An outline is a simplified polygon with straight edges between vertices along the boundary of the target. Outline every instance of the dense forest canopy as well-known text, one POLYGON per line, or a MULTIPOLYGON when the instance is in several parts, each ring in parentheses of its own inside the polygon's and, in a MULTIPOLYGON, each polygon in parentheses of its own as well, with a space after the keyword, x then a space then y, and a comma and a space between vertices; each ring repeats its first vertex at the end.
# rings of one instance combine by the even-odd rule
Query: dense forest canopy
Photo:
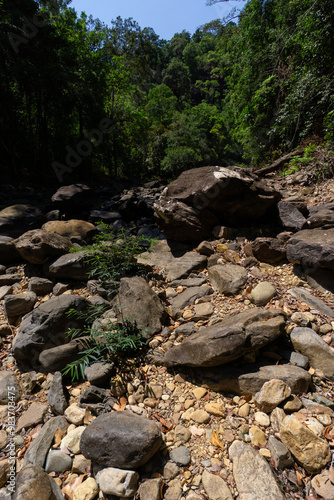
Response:
POLYGON ((186 31, 176 33, 170 41, 163 40, 150 28, 142 28, 132 19, 116 18, 109 27, 83 13, 79 18, 68 0, 0 0, 0 96, 1 104, 0 127, 0 166, 3 180, 22 181, 27 178, 43 181, 68 183, 81 179, 90 180, 101 174, 141 179, 172 178, 185 169, 212 164, 228 165, 236 163, 258 165, 294 148, 301 142, 315 135, 329 142, 334 141, 333 63, 334 57, 334 0, 247 0, 237 19, 230 21, 216 20, 199 28, 192 35, 186 31))

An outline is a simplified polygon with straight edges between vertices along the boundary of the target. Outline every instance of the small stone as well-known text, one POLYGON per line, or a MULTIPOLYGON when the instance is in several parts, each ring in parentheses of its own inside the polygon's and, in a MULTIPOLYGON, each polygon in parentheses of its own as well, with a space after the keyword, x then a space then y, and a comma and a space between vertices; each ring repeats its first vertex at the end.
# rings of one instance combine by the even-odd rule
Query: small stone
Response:
POLYGON ((207 403, 205 406, 205 411, 208 413, 218 417, 223 417, 225 414, 225 408, 224 404, 220 403, 216 403, 212 402, 213 403, 207 403))
POLYGON ((296 418, 293 415, 285 417, 281 426, 280 433, 282 441, 305 469, 310 473, 316 472, 324 468, 330 459, 331 455, 328 442, 320 438, 312 431, 296 418))
POLYGON ((330 415, 324 414, 319 414, 321 415, 317 415, 317 418, 320 423, 324 426, 326 427, 330 425, 331 425, 331 420, 332 422, 330 415))
POLYGON ((274 431, 279 433, 281 425, 286 415, 283 409, 281 408, 276 407, 271 413, 270 418, 271 424, 274 431))
POLYGON ((62 440, 60 446, 61 449, 68 449, 71 453, 75 454, 79 454, 80 452, 80 442, 81 436, 84 431, 86 428, 85 426, 81 426, 74 429, 67 434, 62 440))
POLYGON ((214 249, 212 245, 212 244, 207 241, 204 241, 200 243, 196 250, 199 254, 209 256, 213 254, 214 254, 214 249))
POLYGON ((320 437, 323 436, 324 428, 322 424, 315 418, 313 417, 308 417, 304 422, 310 430, 311 430, 317 435, 320 437))
POLYGON ((204 488, 207 495, 210 500, 233 500, 232 495, 227 485, 224 480, 220 477, 216 475, 212 474, 205 469, 202 476, 202 483, 204 488))
POLYGON ((77 487, 76 487, 74 491, 73 500, 93 500, 98 493, 99 489, 95 480, 95 479, 90 477, 84 481, 77 487))
POLYGON ((124 470, 110 467, 98 472, 96 476, 96 480, 99 487, 104 494, 127 498, 132 497, 136 493, 139 477, 139 473, 129 470, 124 470))
POLYGON ((186 466, 190 463, 191 459, 191 454, 189 449, 184 446, 180 446, 171 450, 170 455, 171 460, 173 460, 177 465, 182 466, 186 466))
POLYGON ((67 420, 71 423, 78 426, 82 424, 84 420, 85 412, 86 410, 83 408, 79 408, 77 404, 72 404, 65 410, 64 414, 67 420))
POLYGON ((302 402, 297 396, 293 395, 292 395, 285 401, 283 405, 283 409, 287 412, 293 412, 298 411, 303 407, 303 403, 302 402))
POLYGON ((181 499, 182 491, 182 487, 180 481, 177 479, 173 479, 169 484, 164 496, 164 500, 179 500, 181 499))
POLYGON ((265 383, 264 383, 260 391, 255 395, 254 400, 260 410, 266 413, 269 413, 283 401, 291 395, 291 389, 286 383, 281 380, 277 379, 273 379, 265 383))
POLYGON ((47 405, 42 405, 38 403, 32 403, 26 412, 19 418, 17 423, 16 432, 19 433, 23 428, 28 429, 38 424, 43 422, 46 413, 48 409, 47 405))
POLYGON ((181 425, 177 425, 174 431, 175 441, 180 441, 181 443, 185 443, 189 441, 191 437, 191 431, 187 428, 181 425))
POLYGON ((269 450, 265 448, 261 448, 259 451, 259 454, 265 458, 271 458, 271 454, 269 450))
POLYGON ((67 470, 71 469, 72 464, 72 460, 70 456, 66 454, 59 450, 50 450, 47 456, 45 467, 44 467, 46 472, 52 472, 61 473, 67 470))
POLYGON ((210 415, 204 410, 195 410, 191 415, 191 420, 192 420, 197 423, 202 424, 208 423, 210 420, 210 415))
POLYGON ((307 327, 311 322, 309 317, 306 313, 300 312, 296 312, 291 315, 291 321, 292 321, 296 324, 302 327, 307 327))
POLYGON ((139 490, 139 494, 140 500, 161 500, 161 493, 163 486, 163 482, 162 478, 158 478, 156 479, 149 479, 140 485, 139 490))
POLYGON ((269 417, 266 413, 262 412, 256 412, 254 415, 255 422, 259 425, 263 426, 264 427, 269 427, 270 423, 270 419, 269 417))
POLYGON ((200 399, 206 395, 208 391, 207 390, 207 389, 200 387, 196 387, 198 388, 193 389, 193 391, 192 391, 196 399, 200 399))
POLYGON ((186 320, 191 318, 195 315, 194 314, 191 310, 187 310, 183 312, 182 317, 186 320))
POLYGON ((238 410, 238 414, 240 417, 244 417, 244 418, 249 416, 250 410, 250 405, 247 403, 246 403, 241 406, 240 406, 238 410))
POLYGON ((91 462, 90 460, 85 458, 82 454, 81 454, 74 456, 72 467, 72 471, 73 473, 84 474, 90 471, 91 466, 91 462))
POLYGON ((61 372, 55 372, 54 376, 53 376, 52 380, 48 394, 48 402, 51 408, 52 412, 56 415, 63 415, 65 410, 67 406, 67 400, 65 394, 65 392, 62 381, 62 376, 61 372))
POLYGON ((170 480, 173 479, 179 474, 180 470, 176 463, 172 462, 167 462, 167 463, 164 467, 163 471, 163 475, 166 480, 170 480))
POLYGON ((332 330, 332 326, 329 324, 325 324, 321 325, 319 329, 319 333, 322 335, 325 335, 331 332, 332 330))
POLYGON ((29 371, 31 372, 22 373, 21 375, 21 379, 25 394, 31 394, 35 387, 36 387, 37 381, 37 375, 35 371, 29 371))
POLYGON ((203 302, 205 303, 199 303, 194 306, 194 316, 195 316, 194 320, 204 319, 212 315, 214 311, 214 307, 212 303, 208 302, 203 302))
POLYGON ((0 433, 0 450, 2 450, 7 444, 8 440, 8 436, 6 431, 5 430, 1 430, 0 433))
POLYGON ((311 483, 312 486, 318 495, 322 497, 326 500, 329 500, 334 499, 334 485, 331 480, 329 476, 329 472, 330 471, 326 470, 312 478, 311 483))
POLYGON ((268 303, 276 294, 276 290, 272 284, 268 282, 261 282, 255 286, 251 292, 250 296, 250 300, 256 305, 258 306, 262 306, 268 303))
POLYGON ((251 426, 249 431, 249 435, 252 443, 253 445, 258 447, 262 447, 266 445, 267 441, 266 435, 264 433, 259 427, 255 426, 251 426))
POLYGON ((275 468, 282 469, 287 468, 293 466, 294 462, 290 453, 287 447, 280 441, 271 435, 268 440, 268 449, 270 450, 272 459, 274 464, 275 468))

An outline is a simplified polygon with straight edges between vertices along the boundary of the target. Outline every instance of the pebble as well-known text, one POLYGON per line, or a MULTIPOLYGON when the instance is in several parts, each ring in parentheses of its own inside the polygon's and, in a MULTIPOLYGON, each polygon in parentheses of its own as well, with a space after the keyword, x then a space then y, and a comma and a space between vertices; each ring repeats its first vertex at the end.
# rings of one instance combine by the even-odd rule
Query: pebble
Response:
POLYGON ((262 412, 256 412, 254 415, 254 419, 257 424, 262 426, 265 427, 269 427, 270 423, 270 419, 268 415, 266 413, 262 412))
POLYGON ((205 405, 205 411, 208 413, 218 417, 223 417, 225 414, 225 407, 223 403, 217 403, 211 402, 205 405))
POLYGON ((191 413, 191 420, 192 420, 197 423, 202 424, 208 423, 210 420, 210 414, 208 413, 204 410, 196 410, 191 413))
POLYGON ((249 435, 252 443, 253 445, 258 447, 262 447, 266 445, 267 441, 266 435, 264 433, 259 427, 255 426, 251 426, 249 431, 249 435))
POLYGON ((204 397, 207 393, 208 392, 207 389, 200 387, 196 387, 198 388, 193 389, 193 391, 192 391, 196 399, 200 399, 204 397))
POLYGON ((171 450, 170 455, 171 460, 173 460, 177 465, 182 466, 188 466, 191 461, 191 455, 190 451, 187 447, 183 446, 180 446, 171 450))
POLYGON ((241 417, 248 417, 250 412, 250 405, 247 403, 246 403, 239 407, 238 411, 238 415, 241 417))
POLYGON ((86 427, 84 426, 80 426, 75 428, 69 432, 67 434, 62 440, 60 446, 61 450, 63 448, 68 449, 71 453, 75 454, 79 454, 80 452, 80 442, 81 436, 84 431, 86 427))
POLYGON ((80 485, 75 488, 73 496, 73 500, 93 500, 97 494, 98 494, 99 490, 98 486, 94 478, 90 477, 80 484, 80 485))
POLYGON ((85 409, 83 408, 79 408, 77 404, 72 404, 65 410, 64 414, 67 420, 71 423, 78 426, 82 424, 84 420, 85 413, 85 409))

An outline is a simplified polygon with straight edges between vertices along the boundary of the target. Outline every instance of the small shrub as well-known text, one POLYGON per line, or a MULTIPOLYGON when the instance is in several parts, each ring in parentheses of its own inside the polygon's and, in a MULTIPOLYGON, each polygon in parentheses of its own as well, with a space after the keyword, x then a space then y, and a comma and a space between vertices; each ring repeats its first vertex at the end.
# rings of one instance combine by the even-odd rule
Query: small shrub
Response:
POLYGON ((84 377, 85 368, 91 364, 100 361, 108 361, 112 360, 116 357, 121 358, 125 355, 136 352, 145 345, 145 341, 141 338, 141 333, 136 324, 126 319, 120 324, 112 318, 102 318, 103 313, 107 310, 105 306, 96 306, 92 305, 86 314, 73 309, 68 312, 68 316, 87 320, 83 329, 71 329, 67 332, 67 336, 72 340, 76 338, 87 337, 84 340, 86 349, 81 354, 80 358, 68 364, 62 371, 64 375, 70 374, 72 381, 78 380, 84 377), (94 328, 92 326, 95 321, 94 328))

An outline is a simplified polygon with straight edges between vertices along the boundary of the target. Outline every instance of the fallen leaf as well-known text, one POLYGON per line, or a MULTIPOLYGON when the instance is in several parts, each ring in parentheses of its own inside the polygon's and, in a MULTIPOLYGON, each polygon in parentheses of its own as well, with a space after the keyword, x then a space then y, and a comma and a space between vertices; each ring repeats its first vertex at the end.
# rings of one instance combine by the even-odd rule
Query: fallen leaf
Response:
POLYGON ((57 429, 55 433, 55 443, 56 447, 60 447, 59 446, 63 437, 63 431, 61 429, 57 429))
POLYGON ((211 443, 213 446, 220 447, 218 448, 224 449, 224 445, 221 442, 218 436, 215 432, 216 431, 212 431, 211 443))
POLYGON ((190 427, 190 431, 193 437, 200 437, 205 433, 205 429, 196 427, 197 426, 193 425, 190 427))
POLYGON ((323 432, 324 436, 329 440, 333 440, 334 438, 334 433, 333 424, 330 425, 326 427, 325 428, 323 432))
POLYGON ((84 425, 89 425, 95 418, 90 411, 89 411, 87 407, 85 410, 84 421, 83 420, 84 425))

